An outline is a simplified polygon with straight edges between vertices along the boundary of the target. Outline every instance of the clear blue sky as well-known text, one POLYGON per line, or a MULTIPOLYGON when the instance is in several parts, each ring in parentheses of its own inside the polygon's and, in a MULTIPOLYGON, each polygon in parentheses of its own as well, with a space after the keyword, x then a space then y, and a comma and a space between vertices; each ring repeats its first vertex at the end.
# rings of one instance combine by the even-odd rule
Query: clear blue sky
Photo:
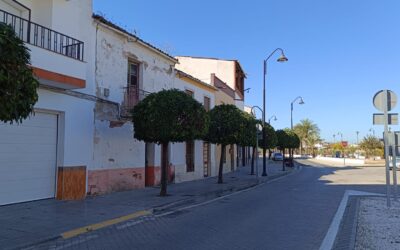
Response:
MULTIPOLYGON (((377 1, 373 0, 273 0, 228 0, 209 0, 195 1, 179 0, 159 1, 120 0, 114 1, 94 0, 94 8, 97 13, 103 13, 106 17, 130 31, 136 31, 141 38, 174 55, 188 55, 236 59, 240 61, 247 74, 246 87, 252 88, 246 96, 246 105, 262 105, 262 60, 277 47, 283 47, 289 60, 286 64, 278 64, 275 59, 268 62, 267 89, 267 117, 275 114, 279 120, 271 124, 276 128, 290 127, 290 102, 300 94, 304 99, 305 105, 295 105, 294 116, 294 123, 307 117, 320 126, 322 138, 333 141, 333 134, 343 133, 343 140, 356 141, 356 130, 360 131, 360 139, 368 133, 370 128, 374 128, 377 134, 381 134, 382 127, 372 125, 372 113, 377 112, 372 105, 372 97, 379 89, 390 89, 400 95, 400 1, 396 0, 377 1)), ((394 113, 400 110, 397 106, 394 113)))

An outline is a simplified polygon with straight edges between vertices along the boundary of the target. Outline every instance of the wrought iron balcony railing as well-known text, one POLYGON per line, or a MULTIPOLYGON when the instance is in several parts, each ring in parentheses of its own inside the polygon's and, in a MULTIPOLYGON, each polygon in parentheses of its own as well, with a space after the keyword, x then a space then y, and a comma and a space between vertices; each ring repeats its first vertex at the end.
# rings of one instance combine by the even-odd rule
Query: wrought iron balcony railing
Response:
POLYGON ((121 116, 124 117, 131 117, 131 112, 134 106, 135 106, 148 95, 152 92, 150 92, 140 89, 139 89, 135 86, 134 86, 123 87, 124 91, 124 99, 121 105, 121 116))
POLYGON ((25 42, 62 55, 78 60, 83 61, 84 57, 84 43, 76 39, 53 30, 10 13, 0 9, 0 22, 2 22, 11 25, 14 30, 19 38, 25 42))

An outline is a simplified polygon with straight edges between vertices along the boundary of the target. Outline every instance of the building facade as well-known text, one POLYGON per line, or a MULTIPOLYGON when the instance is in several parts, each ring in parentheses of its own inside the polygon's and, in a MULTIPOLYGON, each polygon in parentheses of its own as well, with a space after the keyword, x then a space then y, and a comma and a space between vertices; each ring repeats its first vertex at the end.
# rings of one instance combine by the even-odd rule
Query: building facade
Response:
MULTIPOLYGON (((230 101, 225 100, 223 103, 236 105, 240 110, 244 111, 244 103, 245 81, 246 75, 238 60, 229 60, 203 57, 181 56, 176 56, 179 62, 176 66, 177 69, 184 71, 203 81, 204 81, 211 85, 221 82, 228 86, 231 91, 230 95, 224 92, 219 95, 221 98, 230 99, 230 101)), ((229 153, 235 151, 235 153, 231 153, 231 156, 235 154, 236 166, 237 167, 241 165, 243 166, 247 163, 245 155, 246 155, 246 148, 232 145, 227 151, 229 153)), ((231 166, 231 170, 235 169, 230 160, 223 162, 229 162, 231 166)), ((219 86, 220 90, 226 90, 227 86, 219 86)))
MULTIPOLYGON (((0 124, 0 205, 50 198, 65 199, 82 199, 87 195, 94 195, 158 185, 160 181, 161 146, 151 143, 146 143, 134 139, 134 125, 131 121, 131 109, 148 94, 171 88, 179 89, 191 95, 208 110, 219 104, 235 104, 242 109, 244 74, 238 61, 209 61, 203 64, 219 70, 209 70, 207 75, 193 71, 192 67, 174 68, 187 63, 178 64, 178 59, 155 47, 100 16, 92 14, 92 0, 86 0, 18 0, 0 0, 0 21, 10 24, 29 49, 31 54, 31 67, 40 84, 38 91, 39 99, 34 108, 36 112, 21 124, 0 124)), ((183 182, 217 175, 220 148, 207 142, 198 140, 182 143, 171 143, 169 150, 170 164, 168 170, 169 182, 183 182)), ((225 157, 224 172, 233 171, 238 153, 237 148, 232 144, 225 157)))
POLYGON ((86 191, 86 172, 92 161, 93 143, 93 120, 94 96, 89 95, 93 90, 91 74, 93 70, 88 62, 94 53, 92 41, 91 17, 92 7, 91 1, 79 1, 45 0, 40 1, 28 0, 18 1, 0 0, 0 20, 12 26, 16 33, 25 43, 30 50, 32 68, 41 85, 38 91, 39 99, 35 107, 35 114, 21 124, 8 124, 0 123, 0 198, 0 205, 18 202, 55 197, 64 198, 84 198, 86 191))

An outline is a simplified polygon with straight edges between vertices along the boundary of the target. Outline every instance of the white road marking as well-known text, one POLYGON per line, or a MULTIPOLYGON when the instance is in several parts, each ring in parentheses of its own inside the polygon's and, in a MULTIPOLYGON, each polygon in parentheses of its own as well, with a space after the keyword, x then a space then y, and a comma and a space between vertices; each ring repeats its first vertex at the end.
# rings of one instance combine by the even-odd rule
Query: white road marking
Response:
POLYGON ((350 196, 364 196, 368 195, 381 196, 385 196, 382 194, 365 192, 361 191, 351 190, 346 190, 340 204, 336 213, 327 232, 321 245, 319 249, 322 250, 328 250, 332 249, 334 243, 337 235, 342 218, 344 214, 345 209, 347 205, 348 200, 350 196))

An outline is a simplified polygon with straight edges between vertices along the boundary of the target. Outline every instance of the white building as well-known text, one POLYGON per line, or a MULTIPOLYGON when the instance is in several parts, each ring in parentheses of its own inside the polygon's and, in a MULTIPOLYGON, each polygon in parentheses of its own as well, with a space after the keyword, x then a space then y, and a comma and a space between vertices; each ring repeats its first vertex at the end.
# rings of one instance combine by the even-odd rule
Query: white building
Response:
MULTIPOLYGON (((83 199, 87 194, 93 195, 157 185, 160 181, 160 172, 161 147, 155 144, 138 141, 133 138, 134 125, 131 121, 130 110, 149 93, 166 89, 177 88, 189 93, 209 110, 216 104, 216 96, 221 100, 231 97, 227 104, 243 97, 243 79, 232 82, 231 76, 221 74, 232 86, 228 95, 224 94, 208 82, 193 76, 189 72, 174 69, 178 60, 100 16, 92 14, 92 0, 0 0, 0 20, 10 24, 31 51, 32 68, 40 82, 39 99, 35 107, 35 114, 21 124, 0 124, 0 205, 48 198, 67 199, 83 199)), ((169 170, 169 182, 180 182, 218 175, 215 146, 202 141, 171 144, 169 150, 170 163, 169 170)), ((242 72, 238 61, 226 61, 227 69, 237 72, 242 72)), ((245 73, 234 73, 243 78, 245 73)), ((230 152, 233 163, 235 153, 230 152)))
POLYGON ((95 105, 95 97, 89 94, 94 91, 92 84, 92 74, 94 70, 88 62, 94 55, 94 47, 92 43, 95 32, 91 27, 91 18, 92 6, 91 1, 38 0, 23 0, 19 1, 5 0, 0 0, 0 20, 9 24, 15 29, 17 34, 31 51, 31 62, 33 70, 41 84, 38 90, 39 99, 35 107, 35 115, 20 125, 0 124, 0 205, 31 200, 55 197, 64 198, 84 198, 86 191, 86 170, 91 164, 93 157, 93 109, 95 105))

